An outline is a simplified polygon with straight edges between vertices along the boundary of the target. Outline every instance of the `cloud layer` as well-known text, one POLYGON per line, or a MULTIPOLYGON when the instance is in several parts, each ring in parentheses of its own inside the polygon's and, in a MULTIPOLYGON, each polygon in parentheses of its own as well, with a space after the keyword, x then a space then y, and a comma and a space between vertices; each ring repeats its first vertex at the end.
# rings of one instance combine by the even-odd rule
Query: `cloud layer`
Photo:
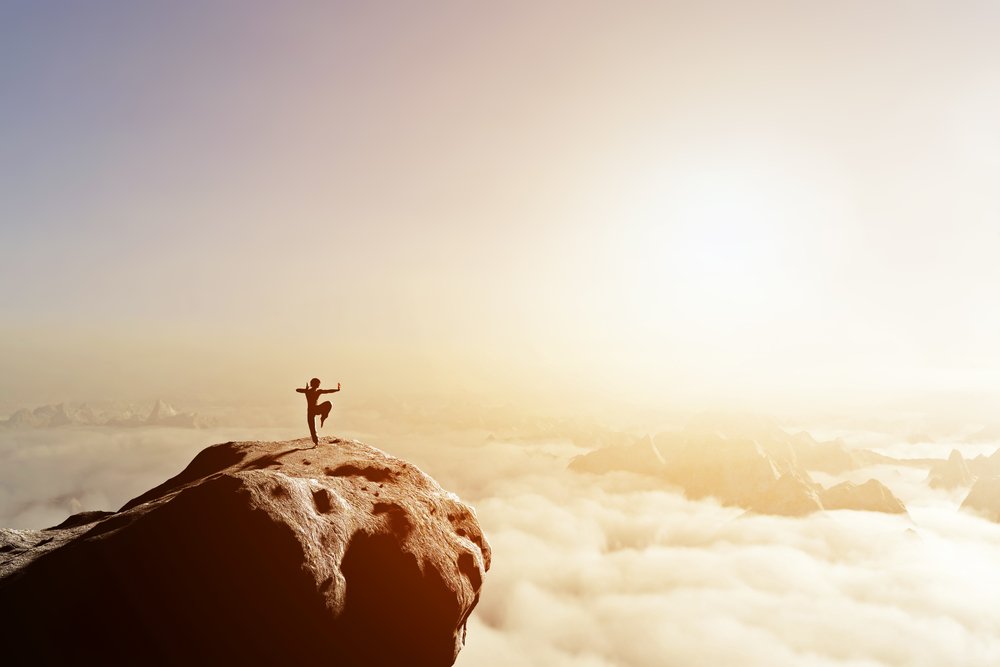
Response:
MULTIPOLYGON (((801 519, 741 516, 741 511, 708 502, 693 502, 659 486, 655 480, 627 474, 592 476, 567 472, 566 461, 581 450, 568 443, 527 444, 486 441, 483 433, 453 432, 434 436, 367 437, 371 442, 420 465, 443 484, 474 504, 496 554, 481 602, 470 622, 468 645, 459 658, 458 667, 531 666, 638 667, 670 665, 865 666, 1000 665, 1000 624, 994 602, 1000 598, 1000 526, 956 511, 961 495, 927 490, 919 470, 869 469, 907 502, 911 518, 870 513, 828 512, 801 519)), ((236 431, 54 429, 0 434, 0 526, 31 527, 51 525, 80 509, 111 509, 176 472, 205 444, 250 436, 236 431)), ((255 432, 256 438, 291 436, 255 432)))
POLYGON ((517 447, 494 445, 476 450, 481 467, 488 468, 490 459, 524 461, 523 474, 484 485, 483 498, 472 498, 497 556, 458 665, 617 666, 707 665, 994 665, 1000 663, 1000 623, 993 612, 1000 589, 1000 576, 993 567, 1000 557, 1000 527, 957 512, 949 495, 919 490, 914 479, 884 477, 908 496, 912 519, 872 513, 831 512, 802 519, 767 517, 740 518, 740 512, 705 502, 691 502, 630 475, 592 477, 563 472, 558 459, 517 447))

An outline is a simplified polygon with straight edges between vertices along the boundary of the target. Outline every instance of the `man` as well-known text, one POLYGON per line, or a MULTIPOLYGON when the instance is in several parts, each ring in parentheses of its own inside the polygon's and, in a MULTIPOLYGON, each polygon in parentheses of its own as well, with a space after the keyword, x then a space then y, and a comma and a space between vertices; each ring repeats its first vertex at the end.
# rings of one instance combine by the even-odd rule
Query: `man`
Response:
POLYGON ((332 408, 332 403, 327 400, 317 406, 317 401, 320 395, 324 394, 333 393, 340 391, 341 387, 339 382, 336 389, 326 390, 319 390, 320 381, 317 377, 310 380, 305 387, 296 389, 297 393, 304 393, 307 401, 307 419, 309 426, 311 437, 315 447, 318 443, 318 438, 316 433, 315 418, 318 414, 321 418, 320 426, 322 427, 332 408))

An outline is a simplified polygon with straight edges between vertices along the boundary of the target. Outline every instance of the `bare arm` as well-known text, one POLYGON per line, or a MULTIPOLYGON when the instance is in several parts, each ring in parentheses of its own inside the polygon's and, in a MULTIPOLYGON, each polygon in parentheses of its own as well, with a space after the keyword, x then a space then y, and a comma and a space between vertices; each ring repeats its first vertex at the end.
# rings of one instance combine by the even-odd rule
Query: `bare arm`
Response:
POLYGON ((321 394, 335 393, 341 390, 341 385, 339 382, 338 385, 336 389, 324 390, 320 391, 321 394))
POLYGON ((304 388, 298 388, 297 387, 296 392, 301 393, 306 393, 309 387, 309 382, 307 381, 304 388))

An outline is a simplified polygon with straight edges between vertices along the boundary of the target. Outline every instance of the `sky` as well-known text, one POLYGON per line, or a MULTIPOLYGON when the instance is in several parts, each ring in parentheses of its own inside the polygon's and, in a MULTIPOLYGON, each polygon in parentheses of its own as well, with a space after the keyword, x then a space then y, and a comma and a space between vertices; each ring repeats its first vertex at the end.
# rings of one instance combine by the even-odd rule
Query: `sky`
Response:
POLYGON ((945 393, 995 397, 1000 368, 999 225, 1000 130, 999 7, 993 2, 513 2, 169 2, 1 2, 0 21, 0 412, 44 402, 156 396, 266 400, 315 375, 359 391, 477 391, 584 406, 608 401, 797 404, 945 393))

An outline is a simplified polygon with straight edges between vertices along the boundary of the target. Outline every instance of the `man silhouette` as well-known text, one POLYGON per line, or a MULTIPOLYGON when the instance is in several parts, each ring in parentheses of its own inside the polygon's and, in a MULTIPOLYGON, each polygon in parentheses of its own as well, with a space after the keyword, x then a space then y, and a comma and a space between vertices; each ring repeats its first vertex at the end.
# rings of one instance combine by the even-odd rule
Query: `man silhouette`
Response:
POLYGON ((334 393, 340 391, 341 386, 339 382, 337 388, 328 390, 319 390, 320 380, 317 378, 312 378, 305 387, 296 389, 297 393, 304 393, 307 401, 307 419, 309 426, 311 437, 315 447, 318 443, 318 438, 316 433, 315 418, 318 414, 321 418, 320 426, 322 427, 332 408, 332 402, 326 401, 317 405, 318 398, 323 394, 334 393))

